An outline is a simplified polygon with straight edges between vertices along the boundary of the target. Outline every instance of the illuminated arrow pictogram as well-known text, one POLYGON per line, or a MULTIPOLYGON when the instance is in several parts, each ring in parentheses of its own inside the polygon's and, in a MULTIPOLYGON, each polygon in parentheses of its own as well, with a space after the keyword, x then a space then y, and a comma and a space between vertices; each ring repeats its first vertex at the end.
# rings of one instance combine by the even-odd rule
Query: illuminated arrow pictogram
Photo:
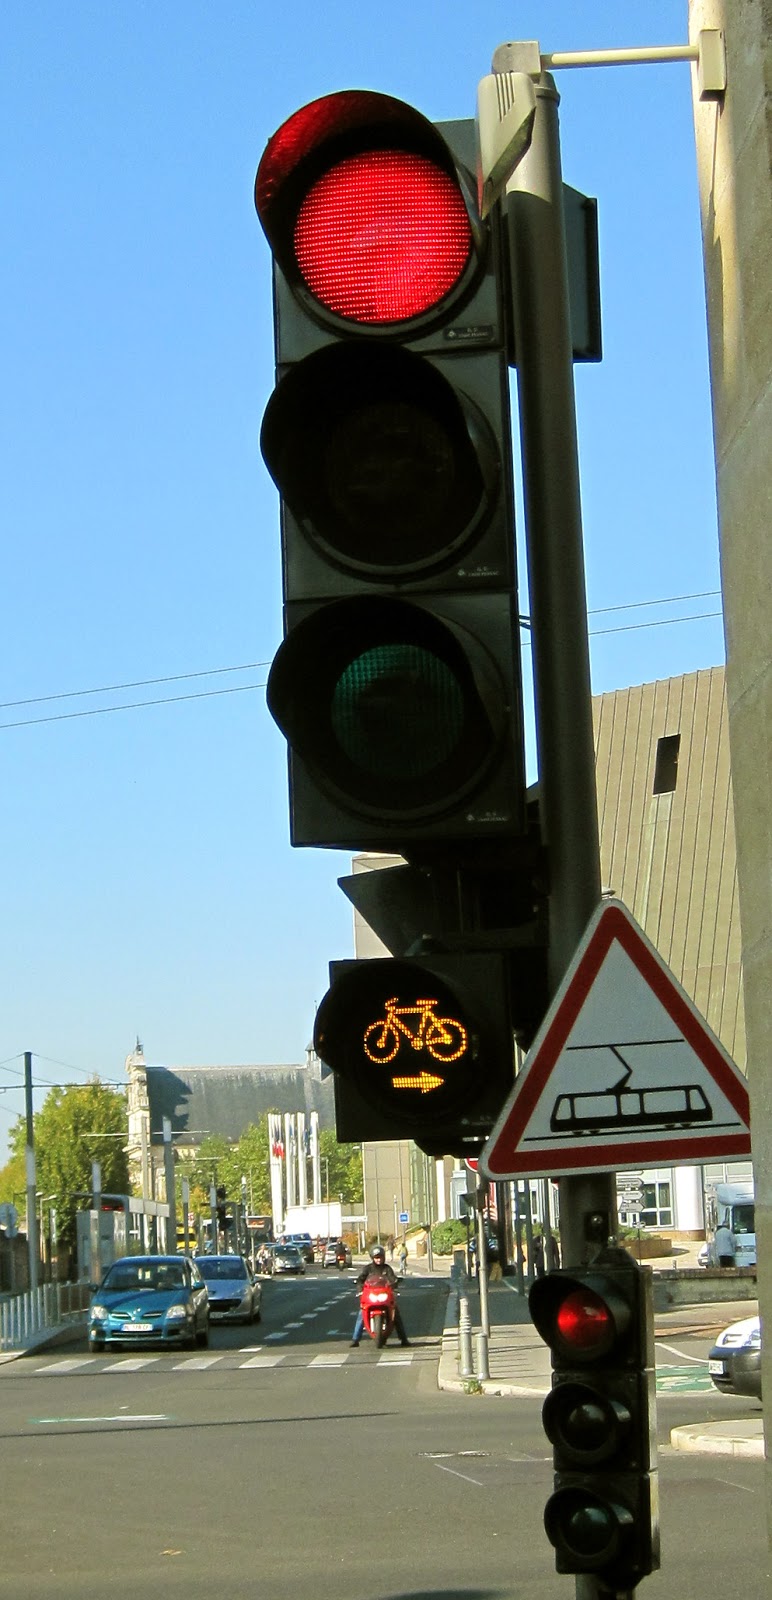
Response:
POLYGON ((423 1070, 419 1075, 392 1077, 392 1087, 397 1088, 416 1089, 423 1093, 444 1086, 444 1079, 423 1070))

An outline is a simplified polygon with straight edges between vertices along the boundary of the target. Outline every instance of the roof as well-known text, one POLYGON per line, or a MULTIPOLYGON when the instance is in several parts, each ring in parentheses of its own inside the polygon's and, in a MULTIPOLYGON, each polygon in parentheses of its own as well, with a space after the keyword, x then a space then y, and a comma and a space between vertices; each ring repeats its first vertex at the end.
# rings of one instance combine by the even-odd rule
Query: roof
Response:
POLYGON ((320 1128, 333 1128, 335 1123, 332 1077, 322 1080, 318 1068, 301 1065, 271 1065, 168 1067, 147 1064, 146 1069, 152 1143, 162 1143, 163 1118, 168 1118, 178 1143, 198 1144, 210 1134, 237 1140, 248 1125, 255 1123, 265 1112, 318 1112, 320 1128))

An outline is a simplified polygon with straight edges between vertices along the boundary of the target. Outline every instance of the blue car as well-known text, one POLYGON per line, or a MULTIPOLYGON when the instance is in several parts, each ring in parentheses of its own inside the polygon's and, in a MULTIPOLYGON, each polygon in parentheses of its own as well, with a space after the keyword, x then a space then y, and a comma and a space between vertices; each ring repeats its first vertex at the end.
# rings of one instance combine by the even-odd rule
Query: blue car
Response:
POLYGON ((133 1345, 193 1348, 197 1345, 207 1347, 209 1340, 209 1301, 207 1287, 194 1261, 184 1256, 131 1256, 117 1259, 106 1273, 100 1285, 94 1286, 88 1320, 88 1339, 91 1351, 133 1345))

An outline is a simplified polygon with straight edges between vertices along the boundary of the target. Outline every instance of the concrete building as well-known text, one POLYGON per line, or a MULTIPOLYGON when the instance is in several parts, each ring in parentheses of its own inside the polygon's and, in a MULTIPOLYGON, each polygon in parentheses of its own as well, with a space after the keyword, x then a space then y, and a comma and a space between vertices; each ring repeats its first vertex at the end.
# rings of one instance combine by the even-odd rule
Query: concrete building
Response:
MULTIPOLYGON (((724 668, 718 667, 667 680, 641 685, 594 697, 593 709, 602 883, 626 904, 742 1071, 747 1070, 733 802, 724 668)), ((453 1193, 464 1186, 452 1178, 460 1163, 453 1160, 431 1161, 409 1143, 399 1141, 363 1145, 366 1207, 370 1226, 396 1233, 394 1218, 407 1212, 411 1223, 442 1220, 458 1209, 453 1193)), ((687 1239, 703 1235, 703 1186, 712 1179, 751 1177, 750 1161, 726 1165, 722 1162, 699 1167, 657 1167, 634 1174, 644 1195, 639 1217, 642 1230, 687 1239)), ((362 958, 387 954, 374 932, 354 913, 355 951, 362 958)), ((355 872, 396 865, 398 857, 362 855, 354 861, 355 872)), ((533 1185, 533 1204, 538 1217, 546 1186, 533 1185)))
MULTIPOLYGON (((726 47, 727 87, 724 95, 702 102, 693 78, 697 171, 702 225, 727 666, 727 707, 735 801, 745 1020, 755 1176, 760 1310, 768 1328, 772 1322, 772 1078, 767 1067, 772 1056, 772 838, 772 539, 772 262, 768 245, 772 230, 772 9, 768 0, 689 0, 689 36, 694 40, 701 28, 722 29, 726 47)), ((768 1536, 772 1548, 772 1444, 766 1435, 768 1536)), ((765 1393, 772 1393, 772 1341, 766 1340, 762 1354, 765 1393)))
POLYGON ((318 1112, 320 1128, 334 1128, 332 1078, 322 1079, 320 1064, 310 1050, 304 1064, 227 1066, 163 1066, 146 1062, 140 1043, 126 1059, 130 1174, 132 1185, 148 1196, 165 1197, 163 1133, 164 1118, 170 1122, 173 1147, 178 1154, 191 1154, 209 1134, 236 1141, 246 1127, 268 1111, 283 1113, 304 1112, 309 1122, 311 1112, 318 1112))

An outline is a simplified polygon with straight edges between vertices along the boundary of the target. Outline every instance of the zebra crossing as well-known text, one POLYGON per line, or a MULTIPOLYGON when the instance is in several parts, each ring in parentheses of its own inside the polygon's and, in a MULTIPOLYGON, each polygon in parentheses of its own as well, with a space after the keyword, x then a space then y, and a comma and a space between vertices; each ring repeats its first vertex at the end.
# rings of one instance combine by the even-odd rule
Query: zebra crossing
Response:
POLYGON ((382 1370, 410 1367, 417 1352, 412 1348, 398 1346, 375 1353, 365 1346, 366 1356, 363 1364, 362 1353, 346 1349, 313 1354, 298 1347, 283 1350, 250 1347, 239 1350, 229 1350, 218 1353, 190 1354, 174 1360, 167 1352, 133 1356, 97 1354, 93 1353, 57 1359, 41 1359, 33 1366, 28 1364, 26 1376, 48 1378, 77 1376, 135 1374, 139 1372, 206 1372, 214 1369, 227 1370, 269 1371, 302 1367, 316 1372, 367 1365, 382 1370))

